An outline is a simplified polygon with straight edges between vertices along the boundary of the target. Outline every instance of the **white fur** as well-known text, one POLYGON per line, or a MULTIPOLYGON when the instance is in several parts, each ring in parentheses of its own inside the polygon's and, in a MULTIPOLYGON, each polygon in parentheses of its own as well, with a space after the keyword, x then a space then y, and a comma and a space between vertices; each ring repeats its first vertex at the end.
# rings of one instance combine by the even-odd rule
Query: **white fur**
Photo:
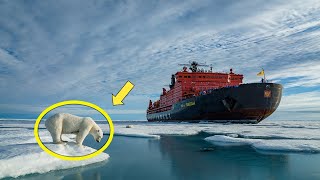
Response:
POLYGON ((88 117, 79 117, 71 114, 65 113, 58 113, 50 117, 45 121, 45 125, 47 129, 50 133, 52 137, 54 143, 58 144, 63 142, 61 138, 62 133, 63 134, 76 134, 76 143, 81 146, 86 136, 90 133, 94 138, 99 143, 103 136, 103 133, 100 127, 94 122, 92 118, 88 117))

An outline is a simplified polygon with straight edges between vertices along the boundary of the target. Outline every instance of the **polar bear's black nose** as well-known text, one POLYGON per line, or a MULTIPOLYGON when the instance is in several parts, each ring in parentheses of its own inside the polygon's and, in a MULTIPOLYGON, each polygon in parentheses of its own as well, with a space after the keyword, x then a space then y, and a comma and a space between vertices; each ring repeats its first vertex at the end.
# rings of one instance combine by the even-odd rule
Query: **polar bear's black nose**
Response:
POLYGON ((99 140, 97 140, 95 141, 99 142, 99 140))

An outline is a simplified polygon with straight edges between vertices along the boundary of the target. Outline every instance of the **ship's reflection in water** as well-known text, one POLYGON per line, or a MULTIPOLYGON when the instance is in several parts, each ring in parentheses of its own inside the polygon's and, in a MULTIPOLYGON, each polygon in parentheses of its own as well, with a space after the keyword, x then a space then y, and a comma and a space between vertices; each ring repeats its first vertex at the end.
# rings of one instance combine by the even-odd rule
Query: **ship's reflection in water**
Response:
MULTIPOLYGON (((107 149, 110 159, 106 162, 79 168, 51 172, 46 174, 25 176, 21 179, 97 179, 110 179, 114 180, 121 179, 127 179, 131 180, 136 179, 169 180, 173 179, 178 180, 187 180, 192 179, 196 180, 209 179, 320 179, 320 161, 320 154, 291 154, 285 153, 279 154, 266 154, 258 153, 250 147, 241 146, 235 147, 220 147, 214 146, 204 140, 205 134, 193 136, 164 136, 159 139, 138 138, 115 136, 111 146, 107 149)), ((86 138, 88 144, 95 148, 99 147, 98 143, 91 140, 92 138, 86 138)))
POLYGON ((178 179, 224 179, 279 179, 277 178, 283 179, 288 177, 288 157, 285 155, 273 155, 259 154, 249 147, 214 147, 210 144, 204 141, 201 141, 199 137, 187 137, 166 136, 161 139, 160 144, 161 153, 171 159, 171 165, 172 171, 178 179))

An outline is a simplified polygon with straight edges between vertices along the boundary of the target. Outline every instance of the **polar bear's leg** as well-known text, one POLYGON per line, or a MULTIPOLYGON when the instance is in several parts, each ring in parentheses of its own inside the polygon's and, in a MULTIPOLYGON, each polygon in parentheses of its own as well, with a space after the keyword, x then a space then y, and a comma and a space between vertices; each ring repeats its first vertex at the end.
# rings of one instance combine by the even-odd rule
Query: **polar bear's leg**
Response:
POLYGON ((50 129, 48 129, 52 137, 54 145, 55 144, 60 144, 62 143, 61 138, 62 131, 62 127, 58 127, 60 126, 56 127, 55 129, 48 128, 50 129))
POLYGON ((61 144, 62 143, 61 138, 61 133, 57 132, 50 132, 53 140, 53 143, 57 144, 61 144))
POLYGON ((78 145, 82 145, 83 142, 86 136, 88 135, 91 128, 87 127, 84 128, 79 130, 79 132, 76 137, 76 142, 78 145))
POLYGON ((54 144, 59 144, 61 142, 60 139, 60 135, 58 135, 62 133, 59 133, 59 134, 54 130, 56 129, 52 130, 51 128, 47 128, 52 138, 54 144))
POLYGON ((48 118, 45 122, 45 126, 50 133, 53 141, 53 143, 58 144, 62 143, 61 140, 62 128, 63 122, 61 118, 62 118, 60 114, 56 114, 48 118))

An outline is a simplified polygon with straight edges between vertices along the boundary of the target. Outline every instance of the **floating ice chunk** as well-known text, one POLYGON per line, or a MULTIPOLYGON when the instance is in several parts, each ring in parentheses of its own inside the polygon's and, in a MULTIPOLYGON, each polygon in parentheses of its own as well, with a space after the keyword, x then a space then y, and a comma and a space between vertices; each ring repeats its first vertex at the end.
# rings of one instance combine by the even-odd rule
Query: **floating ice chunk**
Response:
POLYGON ((227 134, 227 136, 236 138, 240 136, 237 134, 227 134))
POLYGON ((223 135, 214 135, 216 136, 212 136, 205 138, 205 140, 211 142, 212 144, 224 146, 237 146, 246 145, 250 145, 253 143, 251 142, 256 140, 248 141, 247 139, 239 138, 232 137, 223 135))
POLYGON ((237 138, 221 135, 214 135, 216 136, 212 136, 205 138, 205 140, 212 143, 213 144, 223 146, 232 146, 249 145, 256 149, 256 150, 265 151, 277 151, 298 152, 310 152, 314 153, 316 152, 320 152, 320 141, 316 140, 307 140, 285 139, 255 139, 237 138))
MULTIPOLYGON (((133 128, 132 124, 130 128, 127 128, 127 126, 119 125, 120 124, 116 125, 115 123, 114 128, 115 132, 114 135, 121 136, 133 137, 150 138, 160 138, 160 136, 158 135, 152 134, 145 131, 145 127, 143 126, 137 126, 139 127, 134 126, 134 128, 133 128)), ((108 125, 102 124, 104 125, 99 125, 102 129, 105 134, 108 134, 109 132, 109 128, 106 126, 108 125)))
POLYGON ((154 138, 158 139, 161 137, 158 135, 149 134, 141 133, 125 133, 117 132, 119 133, 115 133, 115 135, 120 136, 133 137, 148 138, 154 138))
MULTIPOLYGON (((162 135, 194 135, 199 133, 203 128, 207 127, 208 126, 202 127, 197 126, 197 125, 193 126, 189 123, 185 124, 179 123, 146 123, 144 124, 136 124, 135 123, 134 128, 126 128, 121 124, 114 124, 115 135, 127 136, 140 137, 144 137, 159 138, 161 134, 162 135)), ((108 133, 109 130, 104 125, 100 126, 103 130, 103 132, 108 133)))
POLYGON ((269 140, 264 140, 252 144, 253 147, 258 150, 263 151, 277 151, 296 152, 300 152, 319 153, 320 151, 320 141, 316 140, 269 140))
MULTIPOLYGON (((107 160, 110 156, 106 153, 102 153, 97 156, 90 159, 79 161, 65 161, 51 156, 45 152, 42 151, 39 146, 33 144, 27 146, 28 151, 23 153, 16 153, 21 155, 11 157, 4 159, 0 159, 0 179, 6 177, 16 177, 28 174, 35 173, 45 173, 53 170, 57 170, 70 168, 82 166, 107 160)), ((44 144, 49 148, 60 154, 71 156, 77 156, 91 153, 96 151, 95 149, 85 146, 80 149, 78 145, 71 143, 66 144, 68 145, 44 144)), ((13 150, 19 151, 19 147, 13 150)))

